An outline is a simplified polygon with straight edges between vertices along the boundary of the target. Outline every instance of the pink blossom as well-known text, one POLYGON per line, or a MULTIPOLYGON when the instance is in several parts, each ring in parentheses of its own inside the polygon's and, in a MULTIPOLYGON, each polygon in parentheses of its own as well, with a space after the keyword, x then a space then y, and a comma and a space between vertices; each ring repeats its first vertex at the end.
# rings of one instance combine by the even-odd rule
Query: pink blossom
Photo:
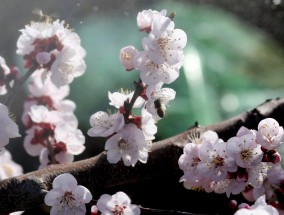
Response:
POLYGON ((92 198, 90 191, 85 187, 80 185, 78 186, 75 177, 68 173, 59 175, 55 178, 52 185, 54 187, 46 195, 44 199, 46 205, 52 206, 50 213, 52 215, 70 215, 68 214, 85 215, 86 213, 86 208, 85 204, 90 202, 92 198))
POLYGON ((120 61, 122 65, 126 70, 126 71, 130 71, 134 69, 135 67, 135 60, 137 53, 138 55, 138 51, 135 47, 131 46, 127 46, 123 48, 122 48, 119 55, 120 61))
POLYGON ((139 215, 141 212, 139 206, 132 204, 130 198, 123 192, 118 192, 112 196, 108 194, 103 194, 99 199, 97 203, 97 207, 99 211, 100 211, 102 215, 139 215))
POLYGON ((275 119, 271 118, 267 118, 259 122, 258 127, 258 131, 256 135, 257 139, 257 143, 261 145, 264 148, 268 150, 271 150, 276 148, 282 143, 284 135, 283 127, 281 126, 279 126, 279 124, 275 119))

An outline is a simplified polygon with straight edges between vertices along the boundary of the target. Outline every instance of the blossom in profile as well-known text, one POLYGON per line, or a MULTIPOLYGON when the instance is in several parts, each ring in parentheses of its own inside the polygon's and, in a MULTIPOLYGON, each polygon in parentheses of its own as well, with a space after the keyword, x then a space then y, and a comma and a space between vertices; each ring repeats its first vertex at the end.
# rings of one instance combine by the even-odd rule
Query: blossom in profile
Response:
POLYGON ((0 119, 1 123, 0 130, 0 148, 1 148, 5 146, 9 143, 9 139, 12 138, 18 137, 20 136, 18 127, 16 123, 10 118, 9 113, 9 112, 6 106, 0 103, 0 119))
POLYGON ((155 19, 160 16, 166 16, 166 10, 162 10, 161 12, 157 12, 159 11, 148 9, 150 10, 144 10, 138 13, 137 18, 137 25, 140 31, 146 31, 144 32, 149 33, 152 29, 152 25, 155 19))
POLYGON ((265 195, 264 195, 260 197, 259 197, 253 205, 249 207, 244 207, 238 210, 234 215, 279 215, 279 213, 276 208, 275 208, 272 206, 267 204, 265 200, 265 195))
POLYGON ((0 156, 0 180, 2 180, 11 177, 17 176, 23 174, 23 170, 22 166, 21 166, 13 161, 12 158, 11 154, 9 151, 5 150, 0 156))
POLYGON ((72 214, 81 215, 86 215, 86 208, 85 204, 90 202, 92 199, 92 195, 89 190, 85 187, 77 184, 77 181, 74 176, 68 173, 59 175, 55 178, 52 185, 53 189, 50 190, 46 195, 44 199, 45 204, 52 207, 50 213, 52 215, 68 215, 72 214))
POLYGON ((99 211, 100 211, 102 215, 140 215, 141 212, 139 206, 135 205, 136 204, 131 204, 131 200, 125 193, 120 191, 113 195, 112 196, 108 194, 103 194, 100 198, 97 203, 97 207, 99 211))

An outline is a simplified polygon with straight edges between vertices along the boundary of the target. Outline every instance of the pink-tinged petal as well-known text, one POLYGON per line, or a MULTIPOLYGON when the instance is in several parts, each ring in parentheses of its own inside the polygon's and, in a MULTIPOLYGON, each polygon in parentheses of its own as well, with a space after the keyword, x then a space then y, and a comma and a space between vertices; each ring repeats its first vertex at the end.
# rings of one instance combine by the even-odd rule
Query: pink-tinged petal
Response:
POLYGON ((76 189, 77 185, 77 181, 74 176, 69 173, 65 173, 56 177, 53 182, 53 189, 56 189, 64 191, 71 191, 75 189, 76 189))
POLYGON ((114 163, 112 164, 118 163, 118 162, 122 157, 121 153, 117 150, 115 149, 111 149, 113 150, 108 150, 107 153, 107 159, 110 163, 114 163))
POLYGON ((45 204, 51 206, 53 206, 58 205, 60 200, 61 200, 62 196, 62 192, 61 191, 57 191, 53 189, 54 190, 50 190, 46 195, 44 199, 45 204))
POLYGON ((99 199, 97 203, 97 206, 99 210, 102 214, 107 212, 111 212, 112 210, 113 208, 114 210, 115 204, 112 200, 112 196, 107 194, 103 194, 99 199))
POLYGON ((86 187, 79 185, 79 187, 78 185, 74 191, 74 194, 76 198, 76 201, 79 201, 83 203, 89 203, 92 199, 92 195, 88 189, 86 187))

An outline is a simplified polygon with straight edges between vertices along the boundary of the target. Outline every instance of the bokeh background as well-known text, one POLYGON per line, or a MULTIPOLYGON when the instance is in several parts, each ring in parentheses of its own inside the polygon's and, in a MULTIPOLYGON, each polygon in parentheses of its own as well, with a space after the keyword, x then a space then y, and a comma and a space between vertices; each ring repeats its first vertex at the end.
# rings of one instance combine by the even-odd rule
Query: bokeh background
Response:
MULTIPOLYGON (((179 0, 173 1, 161 0, 25 0, 0 0, 0 25, 1 29, 0 55, 4 57, 9 65, 13 64, 19 66, 23 72, 22 59, 16 55, 16 42, 20 34, 19 30, 32 21, 38 21, 42 18, 35 12, 40 10, 54 19, 65 20, 78 33, 87 52, 86 62, 87 68, 85 75, 74 80, 69 98, 77 104, 76 114, 79 120, 80 128, 85 134, 90 127, 89 119, 92 114, 101 110, 105 111, 109 108, 107 95, 108 91, 114 92, 121 88, 133 90, 132 82, 140 77, 137 71, 126 72, 120 64, 118 57, 119 50, 126 45, 134 45, 137 49, 142 50, 141 41, 145 34, 138 31, 136 24, 136 17, 138 12, 149 8, 157 10, 167 9, 168 13, 175 11, 177 15, 174 19, 177 28, 183 29, 188 34, 188 44, 185 50, 185 61, 179 77, 170 87, 176 90, 177 96, 175 100, 171 102, 164 119, 158 123, 158 129, 157 140, 166 138, 179 133, 185 130, 196 122, 202 125, 208 125, 231 117, 256 106, 270 98, 283 97, 284 93, 284 54, 283 50, 284 38, 283 27, 284 9, 282 0, 234 0, 230 1, 224 0, 179 0)), ((23 139, 19 138, 11 141, 7 148, 11 151, 15 161, 23 165, 25 172, 36 170, 39 164, 38 157, 33 158, 27 155, 23 148, 23 139)), ((103 150, 103 139, 99 141, 87 137, 86 150, 83 154, 74 158, 77 160, 96 155, 103 150)), ((24 137, 24 131, 20 120, 23 107, 23 101, 27 92, 23 89, 10 108, 21 128, 22 137, 24 137)))

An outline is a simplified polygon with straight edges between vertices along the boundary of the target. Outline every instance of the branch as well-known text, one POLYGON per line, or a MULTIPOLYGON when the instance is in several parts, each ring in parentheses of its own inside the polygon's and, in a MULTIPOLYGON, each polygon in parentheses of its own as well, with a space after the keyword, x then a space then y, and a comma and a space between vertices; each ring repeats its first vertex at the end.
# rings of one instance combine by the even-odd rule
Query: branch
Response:
MULTIPOLYGON (((69 164, 52 165, 46 168, 16 177, 4 180, 0 182, 0 214, 6 214, 9 212, 21 210, 34 207, 43 203, 44 198, 46 191, 51 189, 53 179, 60 174, 68 172, 74 175, 80 184, 86 186, 92 193, 94 199, 98 199, 102 193, 112 193, 115 191, 122 190, 129 194, 134 204, 139 204, 145 207, 154 208, 161 208, 164 210, 172 209, 174 215, 178 211, 187 211, 193 213, 211 213, 228 214, 227 199, 224 195, 203 193, 184 189, 182 184, 177 181, 182 176, 182 172, 179 168, 177 163, 179 158, 182 153, 183 147, 187 142, 187 136, 190 131, 190 129, 182 133, 164 140, 154 143, 147 164, 138 163, 135 167, 126 167, 120 162, 116 165, 108 163, 105 151, 95 157, 69 164)), ((284 99, 276 99, 274 100, 269 100, 256 108, 225 121, 204 127, 208 129, 214 130, 225 140, 236 134, 241 125, 250 128, 256 128, 259 121, 267 117, 274 117, 280 124, 284 125, 284 99)))

